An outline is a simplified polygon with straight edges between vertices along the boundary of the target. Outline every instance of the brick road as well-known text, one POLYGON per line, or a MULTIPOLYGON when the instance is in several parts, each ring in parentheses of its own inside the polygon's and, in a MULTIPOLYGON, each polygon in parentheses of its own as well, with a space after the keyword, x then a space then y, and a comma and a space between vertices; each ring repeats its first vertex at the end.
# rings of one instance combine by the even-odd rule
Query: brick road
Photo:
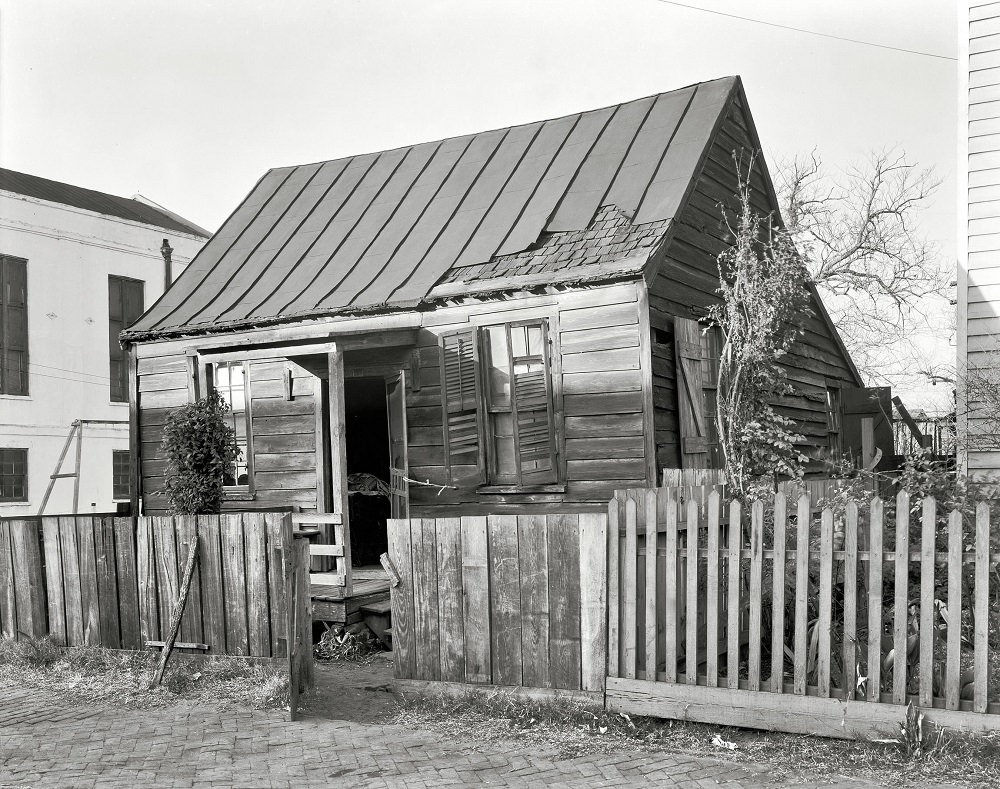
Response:
MULTIPOLYGON (((164 709, 130 710, 96 707, 67 708, 52 696, 33 691, 5 691, 0 702, 0 787, 243 787, 343 787, 542 786, 552 789, 573 786, 751 787, 780 785, 763 769, 720 760, 668 754, 632 752, 561 758, 556 751, 518 745, 487 746, 402 727, 314 717, 291 723, 285 712, 224 708, 186 702, 164 709)), ((860 782, 832 781, 810 785, 854 787, 869 785, 860 782)), ((785 785, 808 786, 801 776, 785 785)))

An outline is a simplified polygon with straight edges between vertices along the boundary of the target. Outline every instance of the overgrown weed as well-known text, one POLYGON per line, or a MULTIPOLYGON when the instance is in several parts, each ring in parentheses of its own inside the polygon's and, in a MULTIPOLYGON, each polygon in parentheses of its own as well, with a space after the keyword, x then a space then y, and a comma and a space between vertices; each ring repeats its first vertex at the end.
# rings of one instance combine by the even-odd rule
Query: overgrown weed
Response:
POLYGON ((366 665, 370 664, 383 651, 380 642, 368 628, 356 634, 343 627, 336 627, 327 627, 317 644, 313 648, 314 657, 318 660, 345 662, 354 662, 366 665))

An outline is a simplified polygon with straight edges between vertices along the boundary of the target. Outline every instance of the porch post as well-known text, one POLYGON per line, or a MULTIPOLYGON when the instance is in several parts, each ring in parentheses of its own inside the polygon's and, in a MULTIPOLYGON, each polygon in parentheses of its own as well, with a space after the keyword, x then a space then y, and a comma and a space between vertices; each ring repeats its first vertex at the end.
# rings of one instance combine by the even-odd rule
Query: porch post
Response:
POLYGON ((343 534, 344 597, 352 595, 351 541, 350 534, 347 474, 346 439, 346 425, 343 350, 336 346, 328 354, 328 382, 330 421, 330 460, 331 474, 330 497, 333 512, 341 514, 343 534))

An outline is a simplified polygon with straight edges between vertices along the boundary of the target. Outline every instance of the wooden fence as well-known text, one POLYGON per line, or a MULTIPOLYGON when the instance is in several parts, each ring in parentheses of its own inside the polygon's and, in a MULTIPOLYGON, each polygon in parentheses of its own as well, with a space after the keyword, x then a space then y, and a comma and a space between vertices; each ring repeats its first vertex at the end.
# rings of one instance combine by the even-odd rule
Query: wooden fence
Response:
POLYGON ((586 694, 601 701, 606 673, 606 517, 602 514, 538 515, 389 520, 389 556, 401 580, 392 590, 392 618, 395 671, 397 679, 542 688, 586 694))
MULTIPOLYGON (((189 550, 197 538, 200 553, 177 639, 188 651, 272 658, 287 658, 289 638, 289 591, 297 565, 290 515, 273 513, 238 513, 218 516, 130 518, 75 516, 0 520, 0 633, 13 638, 50 636, 58 644, 137 649, 166 640, 166 631, 189 550)), ((303 570, 304 583, 308 589, 308 572, 303 570)), ((308 591, 303 604, 308 609, 308 591)))
POLYGON ((693 499, 679 509, 675 489, 623 492, 610 504, 608 529, 609 651, 606 703, 609 709, 636 714, 844 737, 896 734, 907 702, 918 705, 931 722, 964 730, 1000 730, 1000 673, 996 664, 1000 609, 996 569, 1000 554, 990 552, 990 513, 985 503, 963 521, 962 513, 938 514, 933 498, 914 504, 904 492, 887 505, 876 498, 861 511, 850 505, 842 515, 826 509, 815 522, 808 494, 791 502, 780 492, 769 509, 757 502, 747 514, 734 502, 724 512, 717 492, 711 494, 704 512, 693 499))

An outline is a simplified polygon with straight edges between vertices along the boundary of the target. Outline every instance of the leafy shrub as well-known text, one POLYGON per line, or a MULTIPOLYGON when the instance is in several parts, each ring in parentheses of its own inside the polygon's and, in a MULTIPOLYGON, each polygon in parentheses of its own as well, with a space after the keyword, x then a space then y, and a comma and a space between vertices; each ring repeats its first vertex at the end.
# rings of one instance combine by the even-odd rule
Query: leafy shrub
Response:
POLYGON ((162 446, 167 458, 167 481, 164 489, 171 514, 214 514, 220 511, 223 498, 223 477, 240 455, 234 430, 226 421, 225 417, 230 408, 218 392, 212 391, 206 397, 171 412, 165 425, 162 446))

